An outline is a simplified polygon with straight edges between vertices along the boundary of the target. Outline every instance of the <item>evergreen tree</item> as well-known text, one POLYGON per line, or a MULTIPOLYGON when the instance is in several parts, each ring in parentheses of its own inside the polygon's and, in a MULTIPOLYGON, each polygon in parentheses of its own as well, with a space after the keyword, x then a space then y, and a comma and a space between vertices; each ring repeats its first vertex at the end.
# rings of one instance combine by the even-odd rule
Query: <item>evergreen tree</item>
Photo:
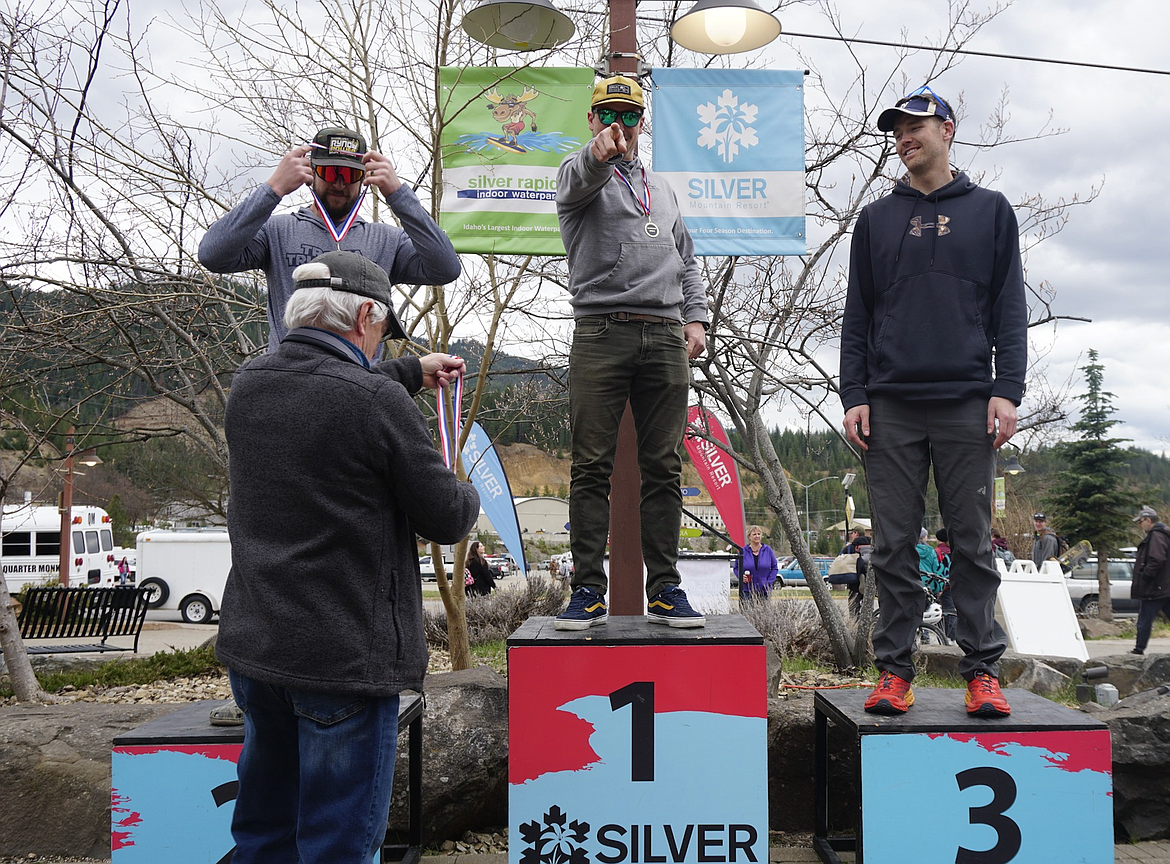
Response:
POLYGON ((1116 410, 1112 404, 1113 394, 1103 390, 1103 366, 1099 364, 1097 351, 1089 350, 1089 364, 1083 367, 1089 391, 1075 398, 1083 404, 1080 420, 1071 427, 1080 439, 1062 443, 1055 449, 1069 466, 1057 474, 1055 484, 1048 499, 1052 510, 1058 515, 1060 530, 1072 539, 1089 541, 1098 557, 1099 606, 1102 619, 1113 620, 1107 561, 1110 552, 1127 543, 1132 536, 1131 511, 1133 507, 1133 495, 1123 484, 1122 472, 1127 467, 1126 452, 1120 445, 1129 439, 1110 437, 1110 430, 1121 422, 1110 417, 1116 410))

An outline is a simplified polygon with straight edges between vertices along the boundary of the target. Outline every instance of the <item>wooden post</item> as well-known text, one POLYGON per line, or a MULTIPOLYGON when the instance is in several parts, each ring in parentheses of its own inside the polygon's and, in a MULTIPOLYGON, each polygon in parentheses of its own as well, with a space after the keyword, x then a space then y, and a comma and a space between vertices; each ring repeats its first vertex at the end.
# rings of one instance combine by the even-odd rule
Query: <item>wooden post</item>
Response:
POLYGON ((611 480, 610 518, 609 614, 614 615, 643 615, 644 609, 643 562, 641 543, 640 506, 640 472, 638 467, 636 432, 631 406, 627 402, 619 428, 618 443, 611 480))
MULTIPOLYGON (((644 610, 643 563, 640 526, 640 474, 637 462, 637 439, 631 408, 627 402, 619 430, 618 444, 611 481, 610 508, 611 516, 610 535, 609 608, 610 615, 642 615, 644 610)), ((610 51, 612 55, 610 59, 610 74, 637 75, 635 0, 610 0, 610 51)))

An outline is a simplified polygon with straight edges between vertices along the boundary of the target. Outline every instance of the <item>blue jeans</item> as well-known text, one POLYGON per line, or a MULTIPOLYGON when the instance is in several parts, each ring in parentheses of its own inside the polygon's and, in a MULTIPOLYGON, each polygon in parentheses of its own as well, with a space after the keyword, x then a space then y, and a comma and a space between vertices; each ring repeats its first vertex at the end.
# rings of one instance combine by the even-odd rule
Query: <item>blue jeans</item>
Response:
POLYGON ((385 837, 397 746, 399 696, 373 697, 289 689, 263 683, 229 670, 233 694, 244 715, 245 740, 238 764, 239 789, 234 808, 231 831, 236 844, 232 864, 371 864, 385 837))
POLYGON ((680 446, 685 428, 689 387, 689 371, 682 325, 615 320, 603 315, 577 318, 569 364, 569 392, 572 451, 570 499, 570 544, 574 560, 573 587, 586 586, 606 595, 608 585, 603 565, 610 524, 610 485, 619 427, 626 403, 630 402, 637 433, 638 464, 641 477, 640 504, 641 542, 647 574, 646 591, 648 598, 680 580, 676 567, 682 510, 680 446))

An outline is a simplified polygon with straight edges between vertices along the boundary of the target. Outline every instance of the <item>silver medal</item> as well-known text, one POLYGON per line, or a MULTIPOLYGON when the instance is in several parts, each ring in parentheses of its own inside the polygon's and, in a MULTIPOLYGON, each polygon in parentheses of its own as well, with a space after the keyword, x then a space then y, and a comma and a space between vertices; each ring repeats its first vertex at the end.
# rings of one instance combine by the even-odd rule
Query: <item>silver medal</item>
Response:
POLYGON ((659 228, 655 222, 648 220, 644 227, 645 234, 650 238, 656 238, 659 234, 659 228))

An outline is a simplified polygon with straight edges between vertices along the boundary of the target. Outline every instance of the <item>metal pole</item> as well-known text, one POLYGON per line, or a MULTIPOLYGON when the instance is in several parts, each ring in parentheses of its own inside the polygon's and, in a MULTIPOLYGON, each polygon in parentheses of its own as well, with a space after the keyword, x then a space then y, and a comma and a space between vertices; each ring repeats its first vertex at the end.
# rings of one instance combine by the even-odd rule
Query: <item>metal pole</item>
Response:
MULTIPOLYGON (((809 486, 804 487, 806 502, 806 506, 805 510, 806 516, 806 547, 811 547, 811 534, 809 516, 809 486)), ((811 554, 811 548, 809 550, 811 554)))
POLYGON ((70 544, 71 521, 71 510, 73 486, 73 469, 74 429, 71 425, 67 431, 65 467, 65 479, 59 508, 60 518, 59 571, 59 584, 65 587, 69 587, 70 544))

